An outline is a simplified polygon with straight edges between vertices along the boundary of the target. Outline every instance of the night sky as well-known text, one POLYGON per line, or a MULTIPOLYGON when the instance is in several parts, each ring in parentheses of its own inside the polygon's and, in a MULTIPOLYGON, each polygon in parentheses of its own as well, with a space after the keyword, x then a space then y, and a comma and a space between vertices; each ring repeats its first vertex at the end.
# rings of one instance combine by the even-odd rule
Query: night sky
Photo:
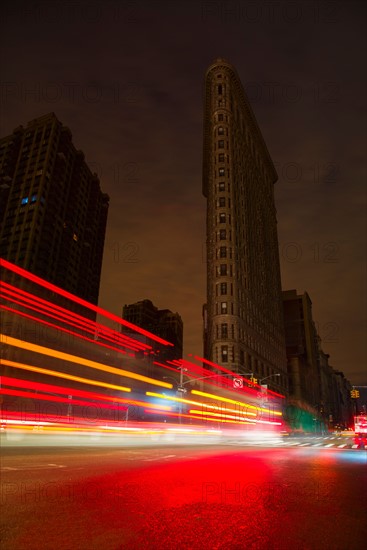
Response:
POLYGON ((279 176, 275 188, 282 281, 282 288, 309 292, 324 352, 329 353, 331 366, 344 372, 353 384, 366 384, 366 197, 365 180, 366 123, 365 42, 366 17, 364 1, 220 1, 164 2, 146 1, 112 2, 84 2, 3 2, 0 41, 1 63, 1 136, 9 135, 17 126, 51 111, 72 131, 74 145, 85 153, 87 163, 100 177, 102 189, 110 198, 99 305, 121 316, 123 305, 147 298, 160 308, 167 308, 183 316, 185 353, 202 354, 202 304, 206 301, 205 226, 206 202, 202 194, 203 85, 206 68, 219 56, 236 66, 279 176))

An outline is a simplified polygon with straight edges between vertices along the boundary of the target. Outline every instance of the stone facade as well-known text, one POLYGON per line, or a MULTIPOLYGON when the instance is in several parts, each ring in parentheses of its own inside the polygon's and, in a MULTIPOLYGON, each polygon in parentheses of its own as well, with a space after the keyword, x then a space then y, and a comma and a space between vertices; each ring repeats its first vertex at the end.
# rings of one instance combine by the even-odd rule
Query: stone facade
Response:
POLYGON ((274 185, 277 175, 253 113, 235 68, 224 60, 218 59, 208 68, 205 79, 204 137, 203 162, 203 193, 207 200, 207 302, 204 308, 204 354, 207 359, 242 374, 252 372, 258 380, 269 377, 268 384, 274 389, 285 393, 287 389, 287 377, 276 214, 274 199, 274 185))

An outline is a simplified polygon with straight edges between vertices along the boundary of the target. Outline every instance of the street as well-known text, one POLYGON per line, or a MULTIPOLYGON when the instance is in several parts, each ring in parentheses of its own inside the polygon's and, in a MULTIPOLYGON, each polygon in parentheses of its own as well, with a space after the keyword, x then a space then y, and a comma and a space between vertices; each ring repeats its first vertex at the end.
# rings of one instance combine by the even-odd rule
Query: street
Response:
POLYGON ((294 548, 312 550, 327 548, 345 550, 364 547, 367 537, 365 520, 367 508, 366 491, 367 483, 366 450, 310 446, 266 447, 233 445, 223 446, 165 446, 145 448, 62 447, 56 448, 9 447, 2 450, 1 479, 2 511, 2 550, 101 549, 108 550, 137 549, 264 549, 285 550, 294 548))

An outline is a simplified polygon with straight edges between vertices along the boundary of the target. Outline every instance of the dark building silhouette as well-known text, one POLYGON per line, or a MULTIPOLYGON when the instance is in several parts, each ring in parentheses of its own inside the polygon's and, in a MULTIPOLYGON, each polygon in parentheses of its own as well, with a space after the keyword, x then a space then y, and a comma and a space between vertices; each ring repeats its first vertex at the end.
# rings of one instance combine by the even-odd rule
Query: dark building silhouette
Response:
POLYGON ((109 199, 108 195, 101 192, 99 178, 90 171, 84 159, 84 154, 73 146, 71 131, 59 121, 53 112, 29 122, 25 129, 21 126, 15 129, 13 134, 0 140, 0 193, 1 205, 0 256, 46 280, 94 304, 98 303, 99 288, 109 199))
POLYGON ((342 372, 334 370, 329 363, 329 355, 322 350, 322 344, 312 313, 312 302, 307 292, 299 295, 296 290, 288 290, 282 292, 283 302, 289 382, 289 389, 288 404, 293 405, 311 413, 314 420, 320 420, 325 425, 331 427, 335 425, 347 426, 351 424, 352 418, 352 403, 350 397, 351 385, 342 372))
POLYGON ((206 358, 240 373, 252 372, 259 381, 269 377, 266 383, 274 389, 287 392, 286 358, 283 320, 276 212, 274 201, 274 185, 277 175, 253 113, 235 68, 223 59, 217 59, 208 69, 205 76, 203 170, 203 193, 207 200, 207 302, 204 308, 204 354, 206 358))
POLYGON ((286 341, 286 350, 288 362, 289 384, 289 401, 293 401, 300 406, 306 405, 316 412, 321 402, 318 358, 320 345, 315 324, 312 315, 312 303, 310 297, 306 292, 301 295, 297 294, 296 289, 282 292, 283 298, 284 317, 286 341))
MULTIPOLYGON (((123 307, 123 319, 148 331, 172 343, 173 347, 162 346, 149 340, 149 344, 153 345, 156 357, 155 358, 159 357, 161 361, 173 360, 182 358, 183 348, 183 323, 179 314, 166 309, 159 310, 150 300, 146 299, 123 307)), ((135 335, 136 339, 140 337, 135 335)))

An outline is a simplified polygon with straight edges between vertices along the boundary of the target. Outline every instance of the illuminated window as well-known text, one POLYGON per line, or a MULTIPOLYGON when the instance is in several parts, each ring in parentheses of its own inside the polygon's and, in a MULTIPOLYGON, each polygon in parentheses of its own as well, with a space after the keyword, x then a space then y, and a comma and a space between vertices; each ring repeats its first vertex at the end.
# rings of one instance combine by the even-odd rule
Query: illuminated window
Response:
POLYGON ((37 198, 37 195, 35 194, 33 194, 31 198, 31 203, 32 203, 36 202, 37 198))
POLYGON ((219 128, 218 126, 218 135, 224 135, 224 129, 221 125, 219 128))
POLYGON ((219 191, 225 191, 225 184, 224 182, 220 182, 218 186, 219 191))
POLYGON ((74 232, 73 237, 73 239, 76 243, 78 241, 78 237, 74 232))
POLYGON ((226 221, 226 214, 224 213, 220 213, 219 216, 219 223, 225 223, 226 221))
POLYGON ((228 310, 227 306, 227 302, 221 302, 221 314, 227 314, 227 310, 228 310))
POLYGON ((224 168, 220 168, 219 171, 219 176, 221 177, 225 175, 225 170, 224 168))
POLYGON ((21 201, 21 205, 24 205, 28 203, 28 197, 24 197, 21 201))
POLYGON ((227 363, 228 361, 228 346, 221 346, 221 360, 223 363, 227 363))

